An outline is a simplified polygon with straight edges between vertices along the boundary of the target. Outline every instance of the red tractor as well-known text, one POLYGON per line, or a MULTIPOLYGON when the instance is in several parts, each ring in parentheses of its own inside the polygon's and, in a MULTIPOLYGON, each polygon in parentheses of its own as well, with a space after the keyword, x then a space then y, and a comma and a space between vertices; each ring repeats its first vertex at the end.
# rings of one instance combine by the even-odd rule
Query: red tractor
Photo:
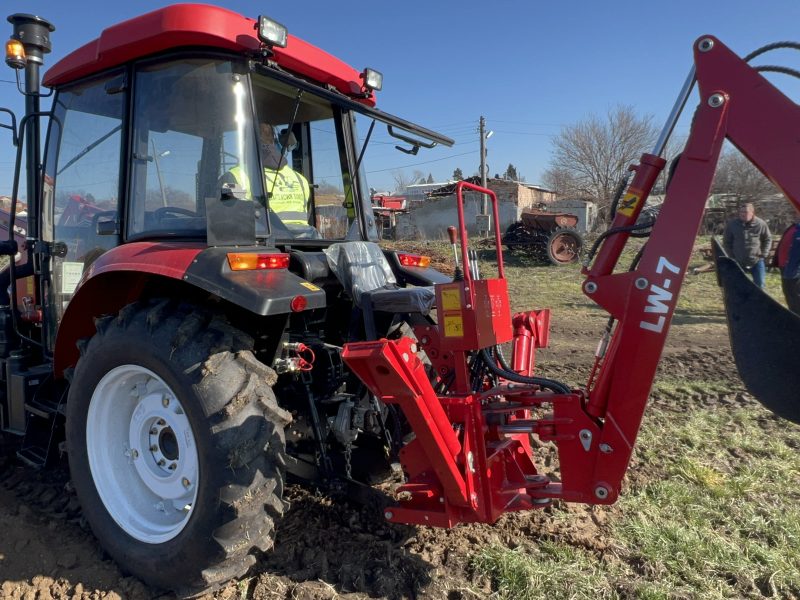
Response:
MULTIPOLYGON (((154 586, 195 595, 243 574, 271 544, 284 507, 283 488, 288 478, 362 490, 399 460, 405 479, 385 517, 392 522, 447 526, 470 521, 493 522, 506 511, 542 507, 554 499, 603 504, 617 500, 721 149, 727 136, 799 205, 796 136, 800 109, 712 36, 697 41, 693 70, 654 153, 644 155, 617 206, 613 225, 595 245, 582 289, 611 315, 589 382, 581 389, 535 374, 535 349, 548 344, 548 310, 511 314, 497 227, 497 277, 482 277, 465 236, 462 191, 474 189, 496 200, 491 192, 461 181, 458 186, 459 232, 455 279, 427 267, 426 257, 381 250, 361 158, 377 122, 413 149, 453 140, 375 109, 381 75, 370 69, 358 71, 296 37, 270 18, 252 19, 212 6, 173 5, 111 27, 48 70, 43 83, 54 91, 51 111, 40 109, 39 67, 50 48, 51 24, 37 16, 14 14, 6 61, 25 76, 26 115, 10 124, 17 149, 17 174, 0 252, 10 258, 0 289, 10 291, 0 310, 0 432, 19 460, 41 467, 57 464, 63 448, 84 516, 105 549, 126 570, 154 586), (695 80, 702 96, 691 133, 656 223, 635 224, 664 162, 659 156, 695 80), (559 454, 559 478, 539 472, 529 436, 556 442, 559 454), (614 272, 626 240, 647 226, 651 238, 630 269, 614 272), (18 198, 19 171, 25 157, 27 200, 24 220, 18 198), (360 139, 355 124, 369 128, 360 139)), ((790 374, 796 372, 791 329, 800 327, 800 319, 771 304, 729 259, 721 255, 718 268, 728 302, 734 349, 745 383, 766 405, 795 423, 800 419, 790 374)))

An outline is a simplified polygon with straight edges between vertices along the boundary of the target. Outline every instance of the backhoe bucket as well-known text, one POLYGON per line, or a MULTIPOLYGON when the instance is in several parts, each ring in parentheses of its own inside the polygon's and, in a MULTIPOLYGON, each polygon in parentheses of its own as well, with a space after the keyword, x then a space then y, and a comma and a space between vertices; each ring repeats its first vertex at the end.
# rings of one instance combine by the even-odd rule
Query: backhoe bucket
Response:
POLYGON ((757 286, 753 282, 732 258, 728 257, 715 238, 712 243, 715 256, 719 284, 723 290, 732 351, 739 374, 748 391, 767 408, 779 416, 800 425, 800 317, 785 308, 757 286))

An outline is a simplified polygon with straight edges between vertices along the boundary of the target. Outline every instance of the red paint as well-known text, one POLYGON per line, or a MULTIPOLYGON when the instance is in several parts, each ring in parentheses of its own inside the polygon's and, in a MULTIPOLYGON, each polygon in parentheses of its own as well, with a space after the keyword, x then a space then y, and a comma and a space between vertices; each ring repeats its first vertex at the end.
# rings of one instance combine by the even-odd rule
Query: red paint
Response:
POLYGON ((786 229, 782 235, 776 250, 774 260, 774 266, 778 266, 782 271, 788 261, 789 253, 792 245, 792 241, 794 237, 794 233, 796 225, 791 225, 786 229))
MULTIPOLYGON (((418 347, 408 338, 345 345, 344 360, 378 398, 401 406, 417 436, 399 454, 408 480, 399 490, 399 505, 386 511, 389 521, 446 526, 463 521, 494 522, 503 512, 534 508, 552 499, 609 505, 618 498, 698 230, 722 145, 726 138, 764 172, 796 206, 800 208, 800 150, 796 139, 800 124, 800 108, 715 38, 711 52, 695 52, 700 99, 686 146, 641 259, 634 271, 614 272, 628 236, 623 233, 607 238, 588 273, 586 294, 618 321, 590 389, 560 395, 532 386, 513 383, 484 379, 474 383, 466 365, 471 352, 511 338, 496 332, 500 316, 479 317, 481 301, 508 312, 508 297, 499 254, 500 279, 473 280, 465 267, 465 281, 436 285, 438 325, 415 326, 418 347), (557 484, 538 473, 526 438, 530 433, 557 444, 561 479, 557 484), (462 334, 454 338, 445 321, 448 315, 460 317, 462 334), (429 371, 422 368, 417 352, 425 352, 436 375, 432 386, 429 371), (716 93, 726 101, 713 107, 707 100, 716 93)), ((536 311, 515 315, 512 366, 518 373, 534 373, 533 349, 546 344, 548 313, 536 311)), ((615 228, 634 223, 665 161, 645 154, 615 219, 615 228)), ((457 191, 462 261, 469 265, 461 189, 478 187, 459 184, 457 191)))
MULTIPOLYGON (((44 78, 44 86, 57 87, 77 80, 154 54, 187 47, 202 47, 231 52, 245 56, 253 55, 262 46, 256 31, 256 14, 249 18, 223 8, 198 4, 178 4, 156 10, 105 29, 98 38, 77 49, 49 69, 44 78)), ((337 58, 299 38, 289 35, 286 48, 273 48, 274 60, 284 69, 325 85, 330 85, 349 97, 366 93, 360 72, 337 58)), ((358 98, 369 106, 374 106, 374 97, 358 98)))
MULTIPOLYGON (((459 181, 456 186, 456 200, 458 216, 458 230, 460 233, 460 237, 462 260, 462 267, 469 265, 468 254, 468 235, 465 222, 464 213, 464 209, 463 190, 466 189, 485 194, 492 200, 495 238, 495 243, 499 278, 505 278, 502 252, 501 247, 501 233, 499 223, 499 213, 498 202, 496 194, 490 190, 465 181, 459 181)), ((466 281, 471 281, 471 275, 468 268, 464 268, 464 277, 466 281)))
POLYGON ((63 316, 58 328, 54 353, 54 367, 56 376, 60 376, 65 368, 76 363, 78 358, 76 345, 77 340, 90 337, 95 333, 93 318, 98 315, 115 313, 122 307, 138 299, 149 276, 156 275, 178 280, 182 280, 188 268, 196 256, 204 249, 206 245, 174 243, 136 242, 116 247, 102 254, 84 273, 63 316))
POLYGON ((154 242, 134 242, 116 247, 103 254, 85 271, 77 289, 90 279, 98 275, 112 271, 133 271, 166 276, 175 279, 182 279, 192 262, 200 252, 206 249, 207 245, 198 243, 154 242))

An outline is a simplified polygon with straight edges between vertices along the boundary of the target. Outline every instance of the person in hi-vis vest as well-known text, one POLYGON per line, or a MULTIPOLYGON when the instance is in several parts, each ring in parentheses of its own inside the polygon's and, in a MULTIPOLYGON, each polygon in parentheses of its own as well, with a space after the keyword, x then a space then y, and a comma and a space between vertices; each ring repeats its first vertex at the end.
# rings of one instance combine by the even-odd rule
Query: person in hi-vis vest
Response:
MULTIPOLYGON (((281 133, 280 140, 276 140, 273 127, 269 124, 261 122, 259 126, 261 145, 261 157, 263 161, 265 184, 270 209, 275 212, 286 226, 308 226, 308 212, 310 196, 310 186, 307 179, 288 165, 285 155, 289 155, 296 145, 296 137, 287 129, 281 133), (286 148, 282 155, 280 145, 286 148)), ((245 198, 251 198, 249 176, 238 164, 223 175, 222 184, 235 183, 244 193, 245 198)))

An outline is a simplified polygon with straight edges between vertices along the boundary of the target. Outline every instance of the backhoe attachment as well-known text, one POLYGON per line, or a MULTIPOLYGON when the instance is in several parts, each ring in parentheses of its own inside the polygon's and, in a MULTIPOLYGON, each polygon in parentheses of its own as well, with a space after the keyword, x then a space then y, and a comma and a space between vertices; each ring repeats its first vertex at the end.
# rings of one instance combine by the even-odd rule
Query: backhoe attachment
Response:
POLYGON ((798 363, 798 351, 800 347, 800 317, 784 307, 757 286, 753 282, 732 258, 728 257, 715 238, 711 243, 714 251, 719 284, 723 292, 732 351, 739 374, 748 391, 768 409, 784 419, 800 424, 800 371, 798 363))

